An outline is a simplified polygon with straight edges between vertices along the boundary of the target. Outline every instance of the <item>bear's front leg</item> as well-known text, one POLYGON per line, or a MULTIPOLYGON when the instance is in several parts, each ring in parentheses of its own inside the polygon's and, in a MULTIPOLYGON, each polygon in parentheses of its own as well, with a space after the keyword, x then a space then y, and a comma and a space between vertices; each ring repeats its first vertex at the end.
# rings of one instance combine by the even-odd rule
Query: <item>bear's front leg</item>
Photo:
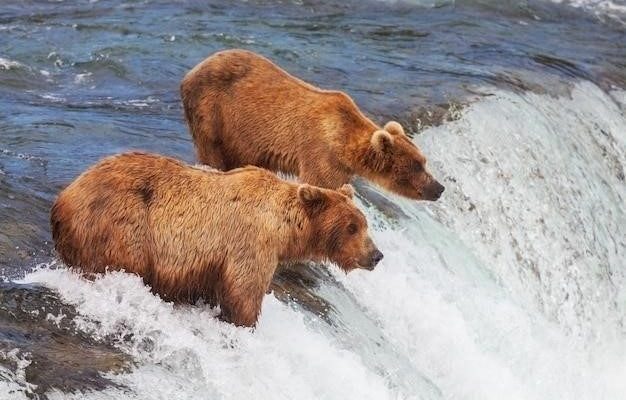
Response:
POLYGON ((221 290, 219 302, 221 310, 220 319, 221 319, 239 326, 254 327, 261 311, 262 301, 275 269, 275 264, 273 264, 246 261, 241 263, 235 263, 227 268, 223 276, 224 281, 221 290))
POLYGON ((260 313, 263 296, 256 293, 245 299, 238 299, 236 294, 226 296, 220 304, 221 312, 219 316, 220 319, 233 324, 237 326, 254 327, 258 319, 260 313))

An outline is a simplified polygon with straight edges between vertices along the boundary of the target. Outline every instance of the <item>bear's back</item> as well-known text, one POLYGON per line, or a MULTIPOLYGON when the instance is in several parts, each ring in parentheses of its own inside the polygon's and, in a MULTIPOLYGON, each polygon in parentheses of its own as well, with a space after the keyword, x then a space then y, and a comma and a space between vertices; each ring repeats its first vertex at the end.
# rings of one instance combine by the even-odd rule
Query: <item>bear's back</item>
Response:
POLYGON ((220 203, 228 191, 248 190, 250 195, 257 194, 264 198, 264 192, 273 188, 289 185, 267 170, 253 166, 247 166, 224 172, 202 166, 191 166, 173 158, 140 152, 130 152, 107 157, 83 173, 62 192, 58 199, 69 197, 80 207, 87 206, 85 211, 93 211, 95 207, 89 207, 93 201, 103 206, 107 203, 110 210, 113 206, 151 208, 164 202, 164 206, 171 206, 177 202, 185 204, 196 199, 220 203))
POLYGON ((185 93, 201 86, 224 90, 228 89, 239 82, 254 83, 258 86, 295 85, 313 92, 322 93, 326 92, 290 74, 265 57, 246 50, 238 49, 231 49, 214 53, 198 64, 187 73, 181 83, 181 89, 184 98, 185 93))
POLYGON ((198 251, 208 242, 216 246, 227 246, 229 241, 256 229, 260 222, 267 223, 282 209, 286 193, 295 185, 281 180, 270 172, 256 167, 245 167, 225 172, 190 166, 171 158, 144 153, 134 152, 107 157, 86 171, 60 193, 51 210, 51 225, 57 249, 62 259, 70 265, 81 265, 87 259, 99 273, 107 265, 137 265, 150 264, 147 255, 162 252, 170 254, 187 247, 190 252, 198 251))
POLYGON ((107 266, 123 266, 132 272, 141 272, 150 263, 146 246, 150 241, 150 234, 147 223, 148 219, 147 207, 155 200, 156 192, 150 183, 154 178, 155 171, 159 170, 159 164, 165 165, 172 169, 180 168, 181 163, 164 160, 160 160, 156 157, 140 153, 128 153, 106 158, 86 171, 59 194, 51 209, 51 227, 56 250, 63 261, 70 266, 79 266, 90 272, 103 272, 107 266))

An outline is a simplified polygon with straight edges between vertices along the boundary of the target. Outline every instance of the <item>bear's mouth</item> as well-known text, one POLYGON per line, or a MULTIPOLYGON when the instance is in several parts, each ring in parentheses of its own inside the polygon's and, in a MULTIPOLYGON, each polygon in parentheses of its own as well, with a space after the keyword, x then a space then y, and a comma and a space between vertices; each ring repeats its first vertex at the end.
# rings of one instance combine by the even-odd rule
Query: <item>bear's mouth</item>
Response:
POLYGON ((376 266, 376 264, 371 262, 364 263, 360 263, 358 259, 353 259, 352 268, 349 270, 360 269, 370 271, 374 270, 376 266))
POLYGON ((337 264, 346 274, 356 269, 363 269, 363 268, 358 261, 359 260, 355 258, 351 258, 345 262, 336 262, 336 266, 337 264))

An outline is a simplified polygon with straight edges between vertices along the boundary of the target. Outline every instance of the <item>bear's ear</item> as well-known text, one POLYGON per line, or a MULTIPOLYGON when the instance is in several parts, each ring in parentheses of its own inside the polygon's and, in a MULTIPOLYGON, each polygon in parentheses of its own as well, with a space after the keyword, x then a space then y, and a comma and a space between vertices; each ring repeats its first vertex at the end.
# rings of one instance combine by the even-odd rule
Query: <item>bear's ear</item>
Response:
POLYGON ((391 134, 385 130, 378 130, 373 133, 371 140, 371 143, 374 149, 380 152, 388 152, 391 148, 393 144, 393 138, 391 134))
POLYGON ((308 209, 315 212, 320 211, 324 208, 326 204, 327 196, 321 188, 314 186, 306 184, 301 184, 298 188, 298 198, 304 205, 308 209))
POLYGON ((353 198, 355 191, 352 185, 348 184, 343 184, 337 191, 351 199, 353 198))
POLYGON ((384 126, 384 130, 385 130, 393 135, 404 135, 406 136, 403 128, 402 125, 395 121, 390 121, 384 126))

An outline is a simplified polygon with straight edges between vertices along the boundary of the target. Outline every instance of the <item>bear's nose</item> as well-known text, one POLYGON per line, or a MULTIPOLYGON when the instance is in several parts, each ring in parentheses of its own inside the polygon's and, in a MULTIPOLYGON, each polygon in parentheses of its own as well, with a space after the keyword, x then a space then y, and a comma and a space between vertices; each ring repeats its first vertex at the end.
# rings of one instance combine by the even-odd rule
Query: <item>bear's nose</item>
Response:
POLYGON ((433 180, 433 181, 429 186, 425 194, 426 194, 425 199, 429 200, 434 201, 438 200, 445 189, 445 187, 437 181, 433 180))
POLYGON ((437 193, 437 197, 440 197, 443 192, 444 192, 445 188, 443 185, 438 182, 437 183, 437 187, 436 191, 437 193))
POLYGON ((374 265, 378 264, 383 258, 384 257, 383 253, 378 250, 375 250, 372 255, 371 257, 373 264, 374 265))

